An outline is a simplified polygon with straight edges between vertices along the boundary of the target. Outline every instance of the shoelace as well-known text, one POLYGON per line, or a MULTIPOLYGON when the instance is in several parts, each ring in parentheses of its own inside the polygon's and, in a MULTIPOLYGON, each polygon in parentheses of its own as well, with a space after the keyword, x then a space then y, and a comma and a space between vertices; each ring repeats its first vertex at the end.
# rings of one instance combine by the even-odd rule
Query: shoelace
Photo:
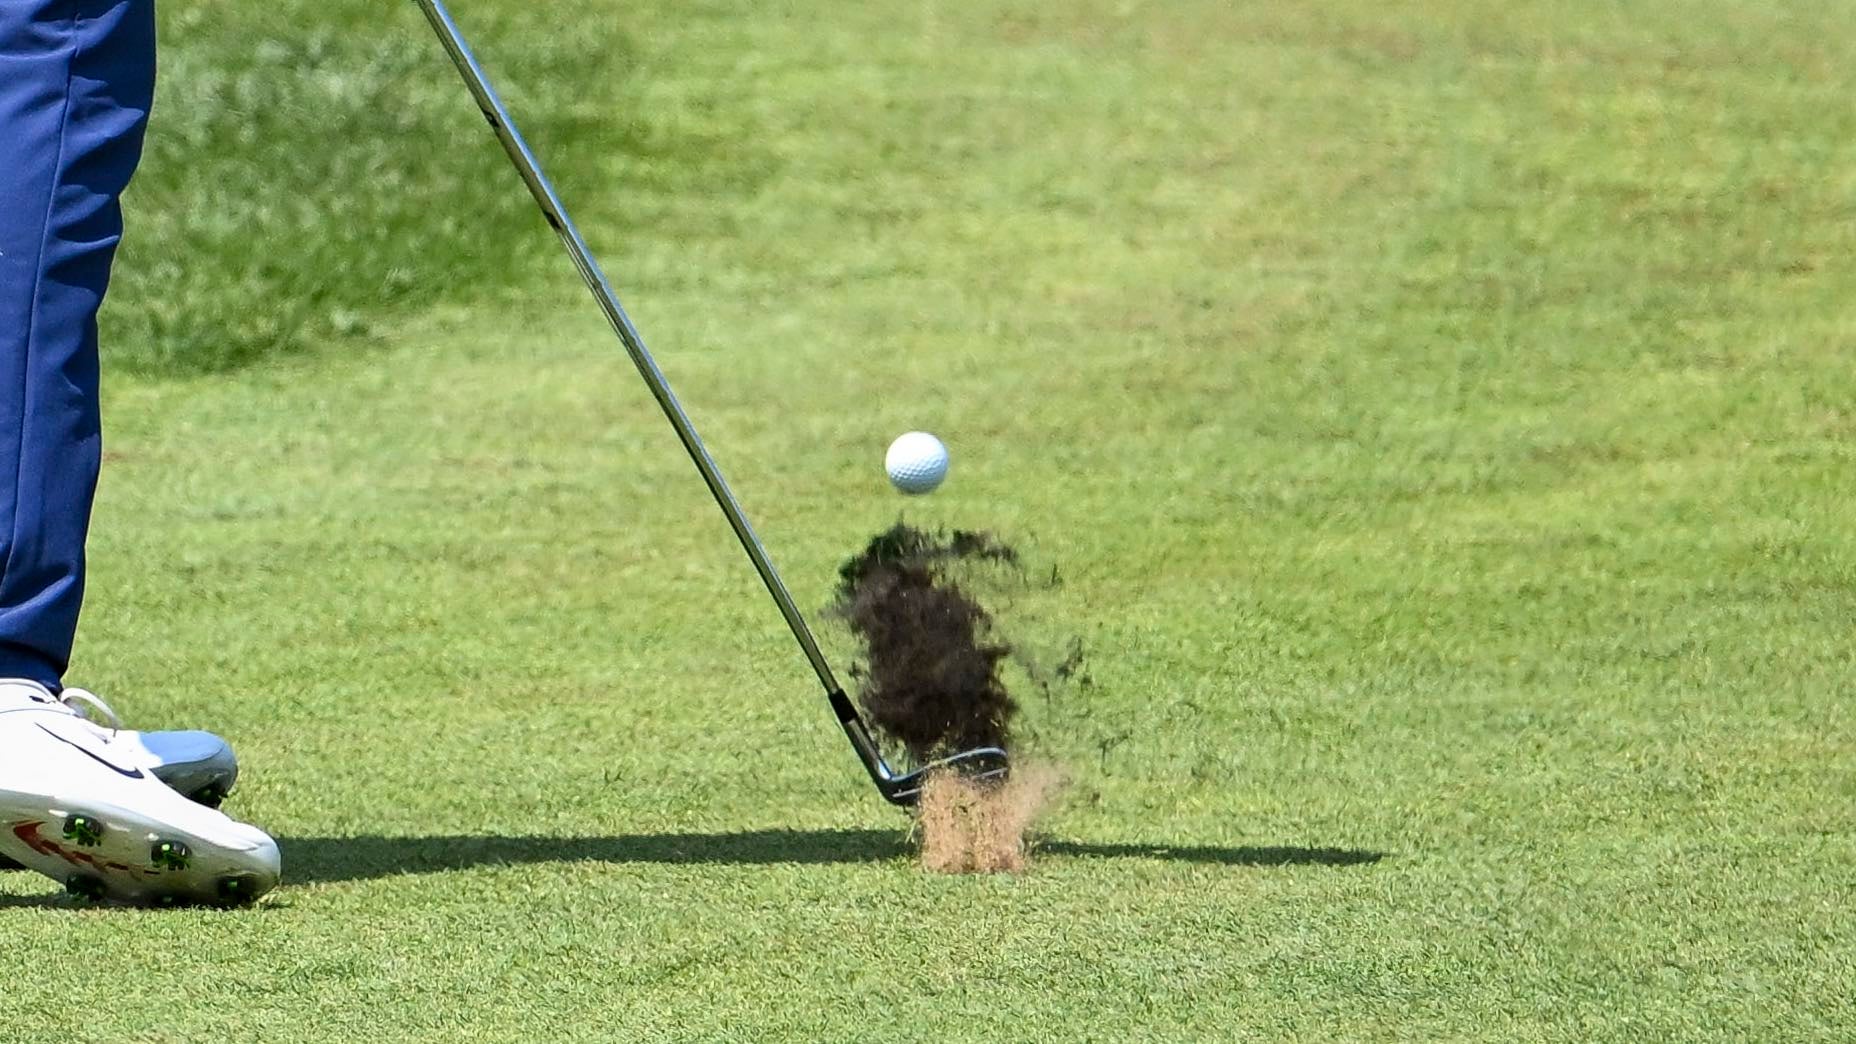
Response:
POLYGON ((107 725, 113 736, 123 728, 120 718, 104 700, 88 690, 72 687, 65 687, 57 699, 75 714, 100 726, 107 725))

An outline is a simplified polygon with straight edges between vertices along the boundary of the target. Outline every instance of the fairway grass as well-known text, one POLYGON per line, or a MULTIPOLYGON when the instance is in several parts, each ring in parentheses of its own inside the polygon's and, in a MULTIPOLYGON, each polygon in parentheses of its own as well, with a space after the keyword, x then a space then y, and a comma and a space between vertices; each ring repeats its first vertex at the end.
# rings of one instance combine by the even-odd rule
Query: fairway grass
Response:
POLYGON ((287 885, 250 912, 82 910, 36 876, 0 874, 0 1037, 21 1042, 244 1040, 1847 1040, 1856 1034, 1856 732, 1848 692, 1856 667, 1856 310, 1856 31, 1844 17, 1723 0, 1617 5, 1079 3, 789 5, 458 2, 456 11, 838 665, 853 651, 824 616, 840 562, 893 522, 995 529, 1058 580, 997 605, 1006 632, 1049 660, 1080 640, 1089 683, 1044 695, 1019 676, 1028 748, 1072 780, 1023 875, 942 876, 919 869, 906 819, 875 798, 772 606, 664 420, 538 220, 412 5, 298 2, 165 13, 163 92, 106 323, 106 467, 93 531, 91 593, 72 676, 141 727, 213 727, 236 742, 246 770, 229 808, 280 837, 287 885), (900 500, 880 469, 888 439, 919 427, 949 443, 952 474, 932 498, 900 500), (214 143, 191 177, 180 134, 214 143), (256 94, 200 85, 217 68, 256 94), (242 137, 243 97, 270 100, 242 137), (297 82, 289 55, 325 56, 297 82))

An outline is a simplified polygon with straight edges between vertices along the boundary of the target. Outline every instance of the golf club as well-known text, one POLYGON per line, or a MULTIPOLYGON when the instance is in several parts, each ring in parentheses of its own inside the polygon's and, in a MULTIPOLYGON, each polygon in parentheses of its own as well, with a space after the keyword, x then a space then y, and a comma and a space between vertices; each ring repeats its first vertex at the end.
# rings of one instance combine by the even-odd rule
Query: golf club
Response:
POLYGON ((606 278, 441 0, 415 0, 432 26, 473 97, 551 227, 558 233, 574 264, 685 447, 823 685, 834 713, 880 794, 894 805, 914 805, 928 774, 940 770, 956 771, 970 778, 1000 779, 1009 772, 1006 751, 990 747, 963 751, 900 775, 892 769, 835 677, 810 630, 689 419, 621 305, 606 278))

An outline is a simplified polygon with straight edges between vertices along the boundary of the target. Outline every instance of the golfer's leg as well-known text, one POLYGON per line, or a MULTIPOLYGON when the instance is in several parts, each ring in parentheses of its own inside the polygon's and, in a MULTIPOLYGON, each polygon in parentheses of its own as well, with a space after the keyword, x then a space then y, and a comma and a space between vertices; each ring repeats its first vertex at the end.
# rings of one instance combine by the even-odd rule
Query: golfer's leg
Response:
POLYGON ((33 679, 56 689, 69 658, 83 591, 84 546, 100 459, 96 318, 121 230, 118 200, 136 165, 154 85, 153 0, 0 0, 0 676, 33 679))

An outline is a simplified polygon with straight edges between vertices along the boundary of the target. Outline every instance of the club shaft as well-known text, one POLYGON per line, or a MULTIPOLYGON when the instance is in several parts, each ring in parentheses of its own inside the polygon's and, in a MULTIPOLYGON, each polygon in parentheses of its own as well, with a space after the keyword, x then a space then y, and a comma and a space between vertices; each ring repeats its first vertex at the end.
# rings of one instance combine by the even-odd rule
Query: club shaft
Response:
POLYGON ((558 233, 574 264, 679 437, 829 695, 844 724, 861 756, 875 774, 867 737, 858 744, 861 722, 843 719, 842 690, 806 622, 708 451, 622 306, 607 279, 441 0, 415 0, 439 37, 442 44, 550 226, 558 233))

